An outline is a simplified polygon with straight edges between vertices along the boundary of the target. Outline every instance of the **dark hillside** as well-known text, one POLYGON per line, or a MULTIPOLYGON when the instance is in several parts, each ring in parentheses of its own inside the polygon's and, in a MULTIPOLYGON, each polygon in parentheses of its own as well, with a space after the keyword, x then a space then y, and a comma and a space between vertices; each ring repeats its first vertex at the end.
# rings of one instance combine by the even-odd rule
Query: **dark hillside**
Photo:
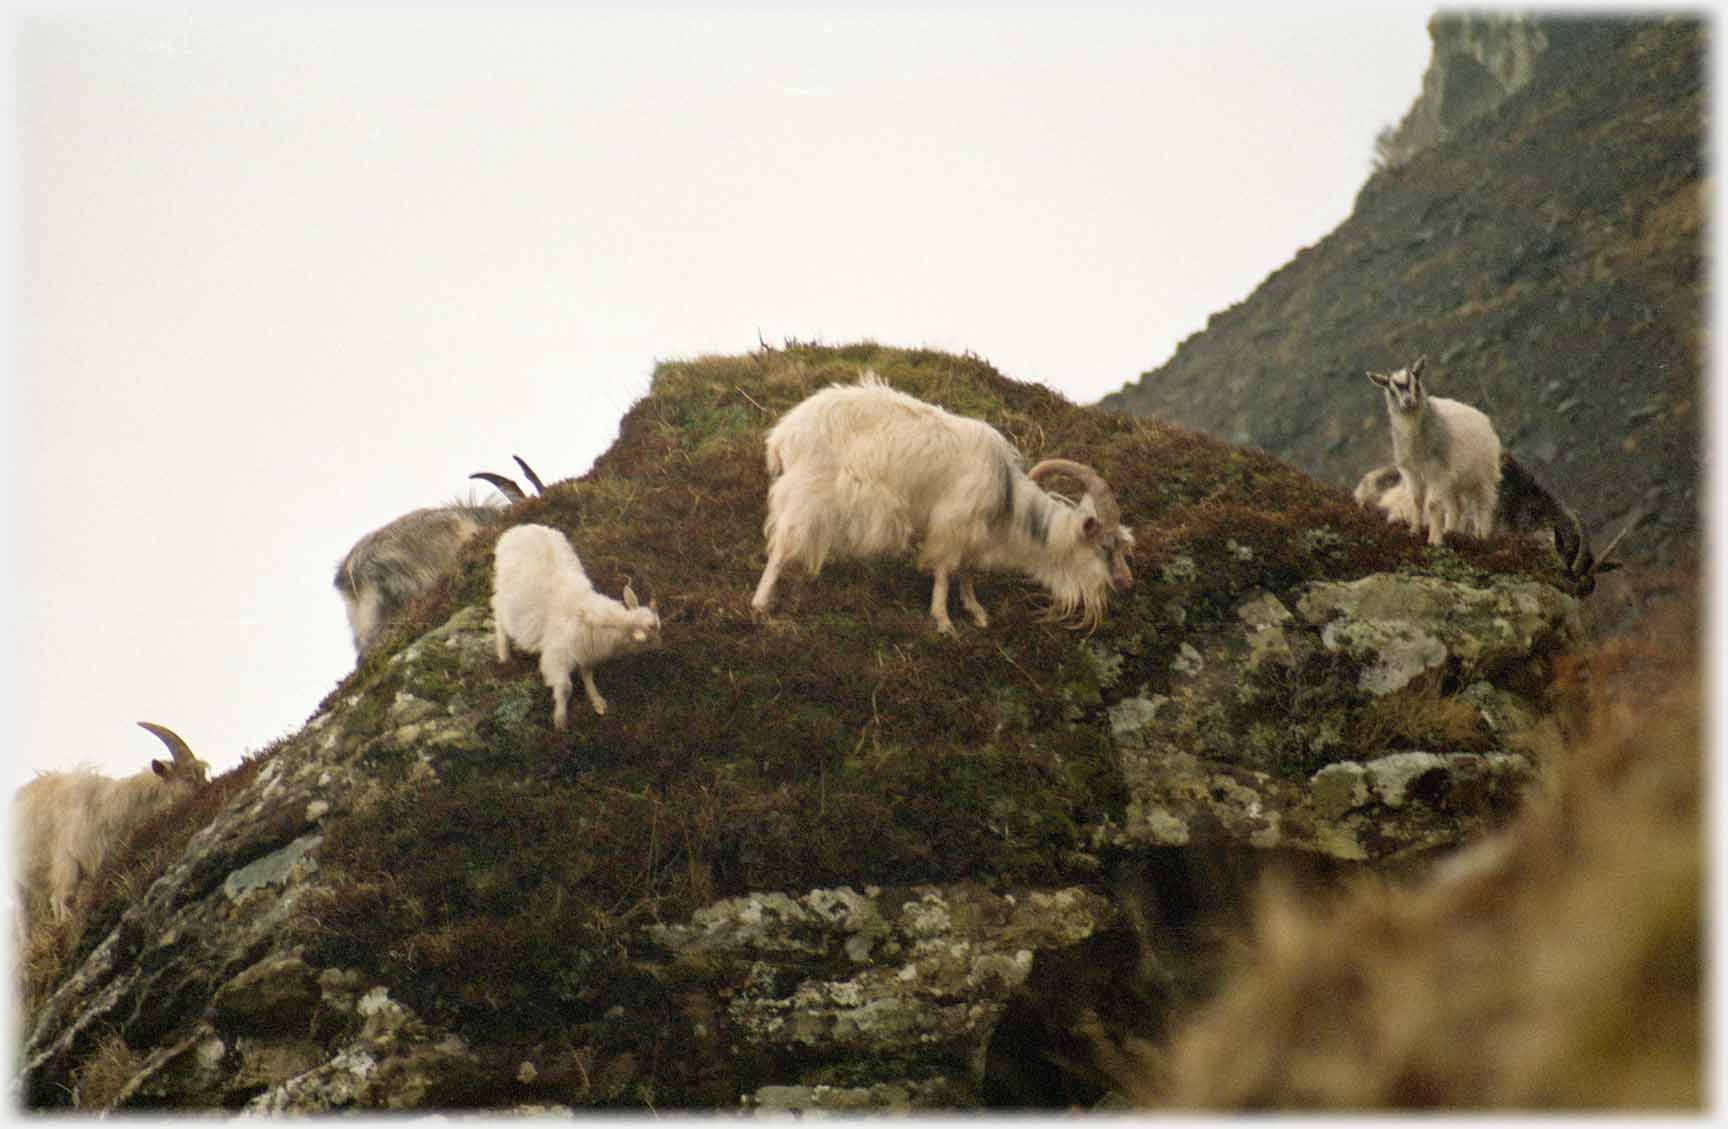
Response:
MULTIPOLYGON (((1698 19, 1533 21, 1545 45, 1527 83, 1499 105, 1367 181, 1348 220, 1182 344, 1169 362, 1104 399, 1103 406, 1167 419, 1265 449, 1325 481, 1347 488, 1391 455, 1383 403, 1362 372, 1395 368, 1427 353, 1433 393, 1480 405, 1494 418, 1506 447, 1584 516, 1599 544, 1638 508, 1653 507, 1653 517, 1621 550, 1628 559, 1665 563, 1690 559, 1699 549, 1703 326, 1705 168, 1702 155, 1706 27, 1698 19)), ((1455 65, 1437 48, 1459 18, 1436 17, 1437 68, 1455 65)))

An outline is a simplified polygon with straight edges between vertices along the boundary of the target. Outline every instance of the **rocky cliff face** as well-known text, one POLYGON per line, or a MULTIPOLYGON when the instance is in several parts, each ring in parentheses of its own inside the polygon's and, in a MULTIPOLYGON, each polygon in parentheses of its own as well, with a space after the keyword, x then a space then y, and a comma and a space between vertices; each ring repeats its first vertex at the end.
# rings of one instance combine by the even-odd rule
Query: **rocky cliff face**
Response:
POLYGON ((599 588, 658 597, 666 649, 617 661, 598 672, 612 708, 556 732, 535 662, 492 658, 488 606, 493 532, 475 538, 456 569, 318 709, 304 729, 221 780, 119 864, 59 967, 35 970, 16 1085, 26 1107, 244 1109, 259 1112, 434 1108, 948 1109, 1093 1103, 1107 1092, 1086 1031, 1156 1040, 1216 986, 1223 938, 1256 874, 1275 864, 1295 881, 1326 884, 1365 868, 1405 872, 1502 822, 1540 768, 1551 669, 1587 630, 1579 602, 1557 590, 1545 553, 1514 539, 1431 550, 1278 460, 1163 423, 1081 408, 967 358, 858 345, 664 364, 593 472, 515 506, 509 517, 569 530, 599 588), (1091 636, 1046 621, 1028 581, 982 578, 993 626, 942 639, 927 626, 928 581, 903 562, 837 563, 816 580, 790 576, 775 620, 754 623, 747 602, 761 561, 762 433, 792 403, 867 366, 912 393, 994 423, 1034 459, 1059 453, 1095 464, 1115 486, 1139 540, 1136 585, 1091 636))
POLYGON ((1698 20, 1498 20, 1446 15, 1430 24, 1436 50, 1419 102, 1392 136, 1390 166, 1371 175, 1346 223, 1267 278, 1245 301, 1216 315, 1165 364, 1103 400, 1107 408, 1152 415, 1265 449, 1327 482, 1348 487, 1372 467, 1391 461, 1383 401, 1362 375, 1429 356, 1431 392, 1481 406, 1493 417, 1506 447, 1587 520, 1599 545, 1637 511, 1652 515, 1620 551, 1626 559, 1667 564, 1696 555, 1700 528, 1704 168, 1700 151, 1704 101, 1703 27, 1698 20))
POLYGON ((1497 109, 1510 96, 1529 84, 1551 42, 1545 25, 1527 16, 1450 13, 1433 17, 1427 25, 1434 50, 1417 100, 1395 128, 1389 128, 1377 142, 1377 155, 1383 164, 1401 164, 1425 148, 1452 137, 1467 122, 1497 109))

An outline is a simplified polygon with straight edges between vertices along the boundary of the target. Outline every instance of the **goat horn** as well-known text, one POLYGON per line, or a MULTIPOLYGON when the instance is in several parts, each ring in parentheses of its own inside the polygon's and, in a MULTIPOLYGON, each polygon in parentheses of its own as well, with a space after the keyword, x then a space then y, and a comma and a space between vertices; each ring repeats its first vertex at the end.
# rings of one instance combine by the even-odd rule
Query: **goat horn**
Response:
MULTIPOLYGON (((1580 562, 1591 553, 1588 532, 1580 516, 1568 507, 1562 507, 1564 515, 1568 522, 1573 540, 1570 555, 1563 563, 1567 572, 1574 576, 1587 575, 1594 570, 1594 566, 1580 573, 1580 562)), ((1560 544, 1560 535, 1557 526, 1554 532, 1556 552, 1558 553, 1560 544)))
POLYGON ((1067 474, 1081 481, 1087 493, 1093 500, 1101 525, 1108 530, 1113 530, 1120 526, 1120 510, 1110 486, 1096 470, 1084 464, 1061 458, 1050 458, 1042 461, 1028 471, 1028 478, 1042 486, 1042 479, 1052 474, 1067 474))
POLYGON ((176 764, 183 764, 196 761, 195 755, 184 740, 167 727, 147 721, 138 721, 138 725, 158 737, 170 751, 176 764))
POLYGON ((1625 536, 1644 521, 1648 514, 1647 510, 1641 510, 1634 515, 1596 559, 1590 571, 1593 573, 1601 571, 1625 536))
POLYGON ((537 493, 544 493, 545 487, 541 480, 533 470, 520 456, 512 455, 513 460, 518 464, 527 479, 537 493))
POLYGON ((524 500, 525 495, 518 485, 510 478, 490 472, 478 472, 468 476, 472 479, 484 480, 493 485, 513 503, 524 500))

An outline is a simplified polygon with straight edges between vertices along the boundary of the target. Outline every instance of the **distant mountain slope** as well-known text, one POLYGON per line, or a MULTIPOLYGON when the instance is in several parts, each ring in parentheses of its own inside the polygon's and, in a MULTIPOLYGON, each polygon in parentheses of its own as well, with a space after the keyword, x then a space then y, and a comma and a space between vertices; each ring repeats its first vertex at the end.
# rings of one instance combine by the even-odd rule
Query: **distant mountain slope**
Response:
MULTIPOLYGON (((1521 55, 1519 86, 1486 114, 1447 126, 1427 147, 1407 153, 1421 105, 1381 141, 1385 167, 1367 181, 1348 220, 1182 344, 1169 362, 1102 400, 1102 406, 1166 419, 1259 447, 1345 488, 1391 456, 1382 400, 1362 375, 1429 355, 1432 392, 1481 405, 1493 416, 1506 446, 1585 516, 1600 544, 1630 513, 1649 505, 1653 515, 1620 555, 1652 564, 1684 560, 1698 551, 1705 328, 1702 320, 1704 172, 1700 149, 1706 63, 1703 25, 1693 18, 1657 20, 1538 20, 1526 25, 1546 49, 1521 55)), ((1432 97, 1448 67, 1466 71, 1449 89, 1481 88, 1487 70, 1457 50, 1462 19, 1440 16, 1431 25, 1437 48, 1423 97, 1432 97)))

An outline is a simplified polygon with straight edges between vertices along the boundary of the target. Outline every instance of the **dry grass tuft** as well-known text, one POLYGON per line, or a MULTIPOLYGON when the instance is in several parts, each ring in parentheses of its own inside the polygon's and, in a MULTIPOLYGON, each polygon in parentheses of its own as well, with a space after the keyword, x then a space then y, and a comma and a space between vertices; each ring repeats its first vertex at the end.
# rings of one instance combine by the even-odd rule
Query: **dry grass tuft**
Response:
POLYGON ((1459 697, 1445 695, 1443 671, 1429 671, 1395 692, 1370 698, 1352 719, 1351 742, 1355 747, 1373 749, 1421 749, 1451 752, 1481 752, 1494 748, 1497 742, 1480 709, 1459 697))
POLYGON ((109 1108, 142 1066, 144 1059, 117 1034, 110 1034, 101 1040, 95 1049, 84 1059, 73 1073, 75 1107, 84 1110, 103 1110, 109 1108))

